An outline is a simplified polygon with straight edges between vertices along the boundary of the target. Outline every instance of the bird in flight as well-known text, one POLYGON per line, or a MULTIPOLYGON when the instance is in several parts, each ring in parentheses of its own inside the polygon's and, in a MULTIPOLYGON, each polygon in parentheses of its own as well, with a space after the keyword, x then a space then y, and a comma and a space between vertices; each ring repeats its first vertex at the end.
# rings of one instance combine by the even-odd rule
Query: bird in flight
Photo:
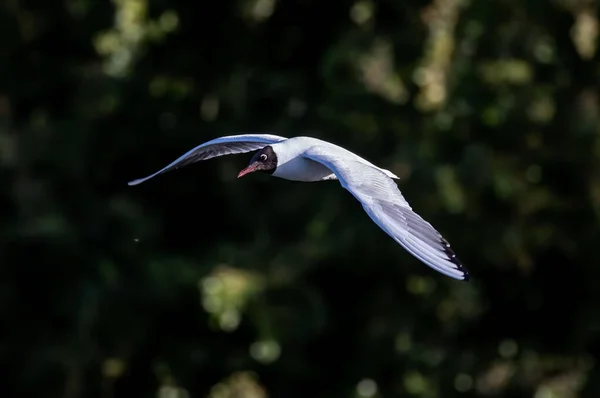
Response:
POLYGON ((400 178, 388 170, 382 169, 353 153, 339 146, 319 139, 308 137, 287 138, 269 134, 243 134, 217 138, 197 146, 184 154, 162 169, 146 177, 128 182, 130 186, 137 185, 160 174, 200 161, 220 156, 257 151, 252 157, 248 166, 239 172, 238 178, 253 172, 260 172, 292 181, 312 182, 330 180, 336 180, 358 200, 369 217, 384 231, 411 254, 428 266, 445 275, 458 280, 469 281, 469 273, 457 258, 449 244, 433 226, 414 212, 399 190, 394 180, 400 178))

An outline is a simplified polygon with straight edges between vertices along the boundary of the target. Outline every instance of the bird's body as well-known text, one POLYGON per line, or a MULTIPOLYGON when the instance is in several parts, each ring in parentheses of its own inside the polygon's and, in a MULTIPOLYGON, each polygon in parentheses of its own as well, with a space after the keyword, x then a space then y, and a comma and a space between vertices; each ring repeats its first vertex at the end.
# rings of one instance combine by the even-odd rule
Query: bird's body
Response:
POLYGON ((280 143, 272 144, 273 151, 277 154, 278 165, 272 175, 281 178, 293 181, 309 182, 313 182, 336 179, 335 174, 325 166, 303 156, 308 146, 304 137, 295 137, 280 143))
POLYGON ((278 164, 273 176, 293 181, 312 182, 337 179, 336 175, 329 168, 318 162, 303 156, 308 149, 315 146, 328 149, 329 153, 339 158, 353 159, 382 171, 392 178, 399 179, 398 177, 388 170, 381 169, 364 159, 341 147, 323 140, 310 137, 304 137, 295 137, 270 145, 277 154, 278 164))
POLYGON ((200 145, 186 153, 164 168, 147 177, 131 181, 128 185, 136 185, 162 173, 199 161, 223 155, 248 152, 258 150, 251 159, 249 166, 240 172, 238 177, 257 171, 265 172, 273 176, 293 181, 312 182, 331 180, 336 180, 362 204, 364 210, 376 224, 409 252, 430 267, 454 279, 469 280, 468 272, 458 260, 447 241, 427 222, 414 212, 402 195, 393 179, 399 179, 394 173, 379 167, 340 146, 313 137, 300 137, 288 138, 267 134, 246 134, 218 138, 200 145))

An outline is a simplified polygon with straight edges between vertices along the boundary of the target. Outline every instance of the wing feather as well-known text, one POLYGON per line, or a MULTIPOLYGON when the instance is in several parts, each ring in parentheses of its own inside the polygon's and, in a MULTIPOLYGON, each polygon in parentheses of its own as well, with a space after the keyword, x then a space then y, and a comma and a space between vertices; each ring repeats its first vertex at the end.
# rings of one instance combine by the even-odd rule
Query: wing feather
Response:
POLYGON ((184 154, 162 169, 146 177, 137 179, 129 182, 130 186, 137 185, 149 179, 174 169, 177 169, 199 161, 207 160, 215 157, 233 154, 244 153, 260 149, 267 145, 285 140, 288 138, 269 134, 244 134, 238 135, 220 137, 199 145, 184 154))
POLYGON ((304 153, 305 157, 318 162, 329 168, 336 175, 342 186, 352 194, 362 205, 364 210, 376 224, 411 254, 425 264, 439 272, 452 278, 460 280, 469 280, 468 272, 458 259, 448 243, 436 229, 412 210, 393 180, 378 168, 371 166, 353 158, 353 154, 343 151, 336 152, 327 147, 317 145, 310 148, 304 153))

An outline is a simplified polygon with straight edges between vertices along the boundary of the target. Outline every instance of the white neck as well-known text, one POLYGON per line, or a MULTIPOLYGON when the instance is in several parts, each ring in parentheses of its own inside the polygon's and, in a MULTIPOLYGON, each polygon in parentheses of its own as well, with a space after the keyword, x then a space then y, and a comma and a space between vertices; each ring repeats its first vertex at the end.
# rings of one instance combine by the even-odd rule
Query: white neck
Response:
POLYGON ((308 147, 303 143, 297 140, 289 139, 279 143, 272 144, 271 146, 277 157, 278 167, 282 166, 298 157, 300 155, 305 152, 308 147))
POLYGON ((277 168, 272 176, 295 181, 321 181, 327 177, 331 178, 332 174, 331 170, 319 163, 303 157, 304 152, 313 145, 315 144, 314 140, 307 137, 295 137, 285 141, 271 145, 277 157, 277 168))

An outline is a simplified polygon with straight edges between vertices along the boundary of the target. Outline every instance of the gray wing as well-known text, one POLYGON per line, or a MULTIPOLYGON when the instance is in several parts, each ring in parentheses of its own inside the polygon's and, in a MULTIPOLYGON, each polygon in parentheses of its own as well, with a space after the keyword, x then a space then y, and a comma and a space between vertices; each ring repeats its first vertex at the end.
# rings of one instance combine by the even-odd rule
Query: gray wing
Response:
POLYGON ((268 134, 245 134, 241 135, 236 135, 217 138, 197 146, 184 154, 174 161, 162 169, 146 177, 137 179, 129 182, 130 186, 137 185, 149 179, 174 169, 180 168, 199 161, 205 160, 224 155, 243 153, 261 149, 267 145, 288 139, 287 138, 268 134))
POLYGON ((441 273, 458 280, 469 280, 469 273, 456 257, 449 244, 433 226, 413 211, 404 198, 393 180, 380 170, 365 164, 343 153, 337 153, 329 148, 318 146, 313 146, 304 153, 304 157, 320 163, 327 167, 336 175, 342 186, 352 194, 362 205, 366 212, 374 222, 406 250, 425 264, 441 273))

